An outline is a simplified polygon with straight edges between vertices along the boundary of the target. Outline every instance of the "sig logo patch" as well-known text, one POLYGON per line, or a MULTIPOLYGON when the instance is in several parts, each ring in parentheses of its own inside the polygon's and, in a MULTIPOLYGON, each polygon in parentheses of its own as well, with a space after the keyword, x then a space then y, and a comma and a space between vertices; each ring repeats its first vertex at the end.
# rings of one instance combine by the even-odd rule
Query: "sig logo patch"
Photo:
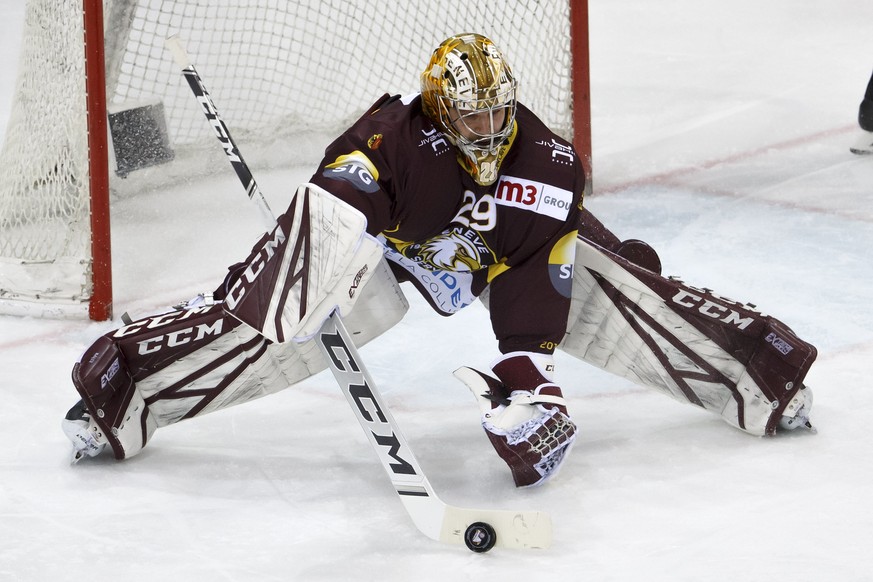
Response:
POLYGON ((555 290, 563 296, 569 298, 572 296, 573 273, 575 258, 575 243, 578 231, 574 230, 563 237, 553 246, 549 256, 549 263, 548 268, 550 279, 555 290))
POLYGON ((494 197, 497 205, 510 206, 542 214, 562 221, 566 219, 573 204, 573 192, 550 185, 510 176, 502 176, 498 181, 494 197))
POLYGON ((350 182, 355 188, 364 192, 371 193, 378 191, 379 187, 377 182, 379 174, 375 166, 363 152, 357 150, 349 154, 337 157, 336 161, 325 166, 323 176, 330 179, 344 180, 350 182))

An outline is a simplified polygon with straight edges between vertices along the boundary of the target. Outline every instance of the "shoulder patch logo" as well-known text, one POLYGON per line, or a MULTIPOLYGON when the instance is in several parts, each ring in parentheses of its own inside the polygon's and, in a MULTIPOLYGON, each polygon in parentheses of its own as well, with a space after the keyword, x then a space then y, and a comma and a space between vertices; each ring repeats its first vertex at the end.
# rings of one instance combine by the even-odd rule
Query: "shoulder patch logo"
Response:
POLYGON ((378 149, 382 143, 383 139, 383 134, 375 134, 370 137, 367 143, 368 147, 372 150, 378 149))
POLYGON ((420 130, 423 136, 419 143, 418 147, 430 146, 433 150, 434 154, 438 156, 451 150, 450 146, 444 135, 433 127, 430 131, 424 129, 420 130))
POLYGON ((332 163, 325 165, 323 175, 330 179, 344 180, 351 183, 356 188, 364 192, 371 193, 378 191, 379 187, 378 181, 379 173, 372 161, 359 149, 349 154, 340 156, 332 163))
POLYGON ((573 165, 575 158, 572 147, 558 143, 553 138, 550 142, 543 141, 535 142, 539 145, 547 147, 552 150, 551 157, 551 161, 564 165, 573 165))
POLYGON ((565 221, 573 204, 573 192, 556 187, 551 185, 510 176, 502 176, 497 183, 494 197, 496 204, 514 207, 544 215, 560 220, 565 221))

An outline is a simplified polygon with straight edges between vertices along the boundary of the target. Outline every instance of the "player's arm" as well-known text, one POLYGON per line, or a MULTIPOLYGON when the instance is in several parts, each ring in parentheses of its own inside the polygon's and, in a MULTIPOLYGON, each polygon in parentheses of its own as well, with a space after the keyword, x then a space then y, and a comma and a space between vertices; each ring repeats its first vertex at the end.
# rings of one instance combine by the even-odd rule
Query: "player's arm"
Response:
MULTIPOLYGON (((289 207, 278 219, 277 227, 254 247, 245 261, 232 270, 222 289, 225 309, 269 339, 281 343, 293 337, 299 341, 312 335, 331 311, 337 309, 344 315, 350 311, 357 296, 353 291, 365 283, 382 257, 382 246, 374 237, 391 223, 393 203, 382 182, 390 181, 389 164, 368 137, 383 127, 370 119, 368 113, 330 145, 311 182, 298 190, 289 207)), ((374 110, 392 99, 386 98, 373 105, 374 110)))
POLYGON ((478 400, 482 413, 482 424, 491 443, 510 468, 517 487, 539 485, 555 475, 576 437, 576 426, 570 418, 561 388, 555 383, 553 353, 564 334, 569 312, 576 236, 575 217, 571 217, 547 242, 523 261, 503 271, 492 279, 488 299, 493 328, 503 355, 490 365, 493 376, 467 368, 458 370, 455 375, 469 386, 478 400))
POLYGON ((397 101, 397 97, 385 95, 379 100, 351 127, 328 147, 322 160, 310 181, 361 212, 367 218, 367 232, 374 236, 395 225, 396 220, 393 214, 395 200, 390 185, 394 179, 393 169, 399 165, 393 158, 396 154, 391 145, 382 146, 383 134, 390 134, 391 127, 374 118, 375 113, 397 101))
POLYGON ((368 155, 350 144, 344 154, 338 154, 331 159, 326 157, 310 181, 361 212, 367 220, 367 232, 374 236, 391 226, 393 200, 380 182, 382 175, 372 158, 376 156, 368 155))

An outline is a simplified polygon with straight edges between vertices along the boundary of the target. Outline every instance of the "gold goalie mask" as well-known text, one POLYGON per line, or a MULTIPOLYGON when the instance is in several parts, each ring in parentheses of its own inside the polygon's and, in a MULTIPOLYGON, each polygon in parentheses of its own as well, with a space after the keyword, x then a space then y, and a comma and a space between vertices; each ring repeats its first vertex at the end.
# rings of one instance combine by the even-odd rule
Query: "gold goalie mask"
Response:
POLYGON ((515 137, 516 98, 517 82, 499 49, 487 38, 479 34, 465 33, 447 39, 438 46, 421 76, 421 90, 424 112, 459 150, 459 162, 479 184, 488 185, 496 180, 499 168, 515 137))

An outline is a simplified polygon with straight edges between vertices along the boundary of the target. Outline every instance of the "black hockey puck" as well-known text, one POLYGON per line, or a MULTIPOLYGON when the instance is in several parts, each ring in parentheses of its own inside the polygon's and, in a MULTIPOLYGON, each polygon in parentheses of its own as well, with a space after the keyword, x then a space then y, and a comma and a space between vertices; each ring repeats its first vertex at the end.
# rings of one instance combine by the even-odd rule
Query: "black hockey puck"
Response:
POLYGON ((494 528, 489 524, 482 522, 477 522, 470 525, 466 530, 464 536, 464 540, 466 545, 471 551, 479 553, 487 552, 494 547, 497 537, 494 528))

